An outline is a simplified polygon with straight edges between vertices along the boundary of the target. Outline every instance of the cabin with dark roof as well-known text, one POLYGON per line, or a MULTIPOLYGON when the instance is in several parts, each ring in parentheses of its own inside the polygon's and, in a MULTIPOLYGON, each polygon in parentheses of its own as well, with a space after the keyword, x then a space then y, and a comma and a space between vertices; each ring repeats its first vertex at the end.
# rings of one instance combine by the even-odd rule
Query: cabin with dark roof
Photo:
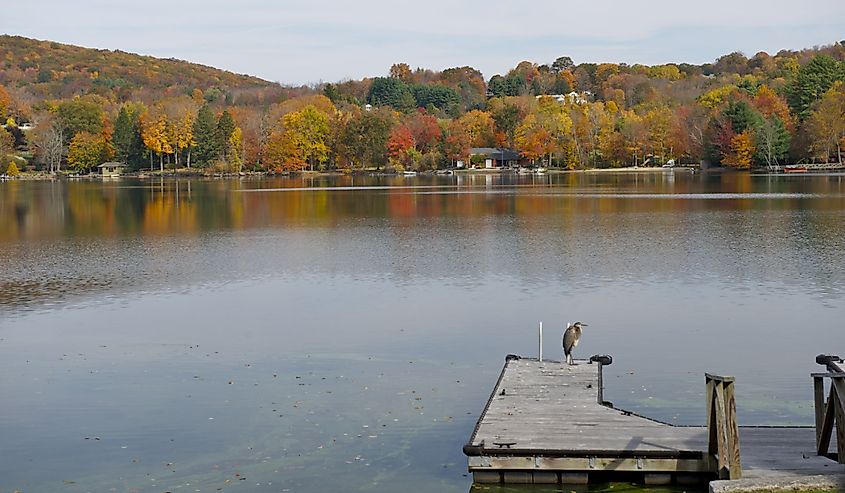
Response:
POLYGON ((483 159, 485 169, 489 169, 507 167, 518 167, 522 164, 524 160, 516 150, 505 148, 494 148, 484 147, 482 148, 472 148, 470 153, 473 158, 477 156, 483 159))

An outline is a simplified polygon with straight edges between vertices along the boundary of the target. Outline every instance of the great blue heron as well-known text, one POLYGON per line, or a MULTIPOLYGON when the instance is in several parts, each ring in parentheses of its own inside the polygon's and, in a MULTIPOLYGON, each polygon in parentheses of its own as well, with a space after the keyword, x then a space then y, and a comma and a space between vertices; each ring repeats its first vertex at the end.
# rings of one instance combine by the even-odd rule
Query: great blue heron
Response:
POLYGON ((587 325, 580 322, 576 322, 567 327, 563 335, 562 344, 567 364, 571 365, 575 364, 571 354, 573 349, 578 345, 582 334, 582 327, 587 326, 587 325))

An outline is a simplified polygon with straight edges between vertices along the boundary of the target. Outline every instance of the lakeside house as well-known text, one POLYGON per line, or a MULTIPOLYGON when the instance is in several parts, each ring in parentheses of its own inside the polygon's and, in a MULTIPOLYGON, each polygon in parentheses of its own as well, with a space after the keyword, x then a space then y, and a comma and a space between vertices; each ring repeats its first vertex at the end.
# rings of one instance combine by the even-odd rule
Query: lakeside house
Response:
POLYGON ((512 149, 504 148, 494 148, 484 147, 482 148, 472 148, 470 152, 471 157, 479 156, 484 159, 484 169, 490 169, 506 167, 518 167, 525 161, 518 152, 512 149))
POLYGON ((584 91, 580 93, 573 91, 568 94, 560 94, 538 95, 534 98, 539 99, 545 97, 551 98, 562 104, 570 103, 577 104, 587 104, 592 98, 592 93, 589 91, 584 91))
POLYGON ((103 177, 117 177, 121 175, 123 170, 126 166, 125 164, 118 162, 108 162, 100 165, 98 167, 100 171, 100 175, 103 177))

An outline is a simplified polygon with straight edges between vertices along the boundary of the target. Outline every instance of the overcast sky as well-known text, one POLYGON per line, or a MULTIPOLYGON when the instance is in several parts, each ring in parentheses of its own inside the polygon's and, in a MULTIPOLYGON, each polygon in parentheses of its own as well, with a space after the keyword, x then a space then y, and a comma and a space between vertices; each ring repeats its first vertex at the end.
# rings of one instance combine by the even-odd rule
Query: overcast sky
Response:
POLYGON ((541 0, 513 2, 494 0, 141 0, 127 1, 85 0, 15 0, 5 4, 0 21, 0 32, 91 47, 113 49, 196 62, 284 83, 295 84, 385 75, 392 63, 403 61, 414 67, 437 69, 467 65, 480 69, 487 77, 506 71, 523 59, 545 64, 564 54, 579 62, 619 62, 651 64, 673 62, 705 63, 737 49, 750 56, 759 51, 776 52, 783 48, 798 49, 845 39, 845 0, 602 0, 541 0))

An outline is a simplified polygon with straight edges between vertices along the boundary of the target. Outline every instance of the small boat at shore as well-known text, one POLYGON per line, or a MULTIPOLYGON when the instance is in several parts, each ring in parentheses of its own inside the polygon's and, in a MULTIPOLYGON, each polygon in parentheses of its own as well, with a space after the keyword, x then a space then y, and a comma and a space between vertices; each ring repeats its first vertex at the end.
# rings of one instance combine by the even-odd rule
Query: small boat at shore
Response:
POLYGON ((791 166, 784 166, 783 168, 783 172, 788 173, 804 173, 808 172, 808 168, 806 166, 800 165, 795 165, 791 166))

